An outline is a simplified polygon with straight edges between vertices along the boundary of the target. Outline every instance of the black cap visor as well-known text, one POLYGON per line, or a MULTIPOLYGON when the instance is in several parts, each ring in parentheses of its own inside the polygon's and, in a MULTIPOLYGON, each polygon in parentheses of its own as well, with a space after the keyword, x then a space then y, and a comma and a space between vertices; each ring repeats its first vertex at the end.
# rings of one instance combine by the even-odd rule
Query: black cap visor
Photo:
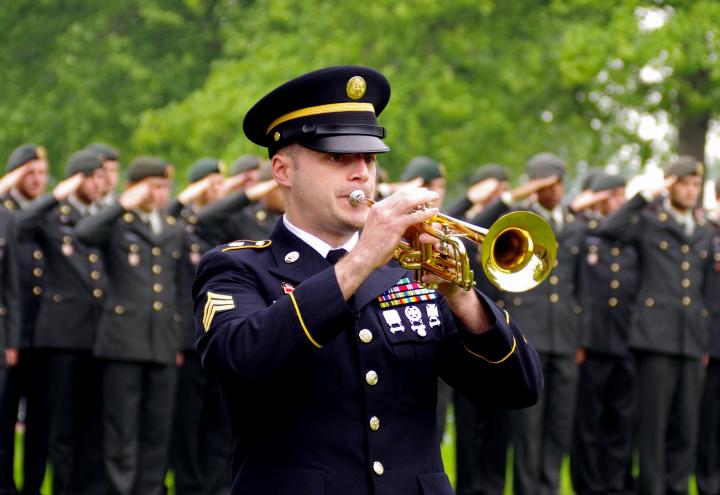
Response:
POLYGON ((390 149, 380 137, 364 135, 335 135, 333 136, 327 136, 309 137, 303 139, 298 143, 312 150, 320 152, 349 154, 352 153, 387 153, 390 149))

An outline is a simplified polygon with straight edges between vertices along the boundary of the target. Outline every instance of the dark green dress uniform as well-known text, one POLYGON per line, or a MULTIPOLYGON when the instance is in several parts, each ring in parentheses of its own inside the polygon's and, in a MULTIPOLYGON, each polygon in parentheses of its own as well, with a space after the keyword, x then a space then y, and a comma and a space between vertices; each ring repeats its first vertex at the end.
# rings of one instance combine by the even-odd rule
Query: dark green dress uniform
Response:
MULTIPOLYGON (((33 348, 33 332, 43 289, 43 278, 45 265, 44 254, 34 240, 17 236, 17 257, 21 312, 18 365, 7 370, 5 383, 0 393, 0 492, 16 493, 14 477, 15 432, 20 401, 24 397, 26 410, 22 468, 24 485, 23 493, 35 494, 39 492, 44 478, 47 461, 50 423, 50 410, 48 380, 48 360, 43 350, 33 348)), ((34 145, 24 145, 17 149, 10 158, 19 158, 8 163, 8 170, 13 169, 9 165, 19 166, 38 157, 42 148, 34 145)), ((27 202, 19 199, 19 195, 12 191, 1 199, 2 205, 15 216, 27 202)))
POLYGON ((709 362, 706 372, 705 386, 700 411, 700 429, 702 433, 699 438, 696 478, 699 495, 707 495, 720 493, 720 223, 712 222, 708 224, 713 232, 711 247, 712 261, 709 265, 705 283, 705 298, 710 312, 708 320, 711 337, 709 352, 709 362))
POLYGON ((693 233, 688 235, 665 207, 663 201, 648 202, 638 193, 606 220, 598 230, 598 234, 634 245, 638 254, 640 267, 639 288, 633 313, 629 344, 637 356, 639 420, 638 446, 640 465, 638 484, 639 493, 686 493, 689 476, 693 469, 703 377, 702 356, 708 351, 707 313, 702 292, 710 247, 710 232, 702 220, 697 220, 693 233))
POLYGON ((628 345, 633 304, 637 293, 638 260, 634 246, 603 238, 594 234, 602 217, 590 216, 587 225, 587 235, 583 247, 580 271, 580 296, 583 309, 581 346, 586 350, 585 362, 581 365, 571 460, 573 487, 577 494, 623 494, 627 469, 631 461, 632 437, 634 430, 636 386, 636 373, 634 360, 628 345))
MULTIPOLYGON (((102 471, 101 414, 101 377, 99 364, 92 355, 95 334, 102 310, 102 302, 105 292, 105 279, 99 250, 84 245, 75 238, 75 226, 88 212, 68 201, 59 202, 49 194, 32 203, 18 218, 19 229, 36 240, 45 254, 46 270, 44 277, 45 284, 35 328, 34 346, 47 352, 49 362, 52 417, 50 459, 53 465, 53 494, 104 494, 102 471)), ((102 165, 98 159, 97 168, 102 165)))
MULTIPOLYGON (((177 306, 184 233, 174 218, 160 213, 161 231, 155 234, 150 225, 141 219, 142 213, 126 211, 118 202, 79 222, 76 228, 77 237, 83 242, 101 248, 108 280, 108 288, 93 353, 103 360, 103 408, 104 459, 108 494, 162 494, 174 404, 176 381, 176 355, 180 347, 177 306)), ((142 158, 129 166, 129 180, 136 181, 148 176, 167 176, 167 165, 160 160, 142 158), (135 173, 139 167, 146 175, 135 173), (149 164, 145 168, 134 165, 149 164)))
POLYGON ((15 228, 12 214, 0 205, 0 281, 3 281, 0 285, 0 390, 4 389, 6 370, 1 369, 6 365, 5 358, 5 349, 19 349, 20 329, 20 301, 17 260, 17 250, 15 228))

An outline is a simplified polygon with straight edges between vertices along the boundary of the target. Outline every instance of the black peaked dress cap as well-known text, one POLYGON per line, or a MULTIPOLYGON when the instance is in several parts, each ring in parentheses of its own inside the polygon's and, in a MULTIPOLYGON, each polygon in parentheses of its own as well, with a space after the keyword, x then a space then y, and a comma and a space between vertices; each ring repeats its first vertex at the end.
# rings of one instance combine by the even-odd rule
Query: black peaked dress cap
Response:
POLYGON ((383 74, 374 69, 360 66, 338 66, 321 69, 301 76, 280 86, 259 100, 246 114, 243 124, 244 133, 252 142, 268 148, 270 156, 286 145, 297 143, 316 151, 334 153, 384 153, 390 149, 383 141, 385 129, 377 124, 377 117, 387 105, 390 95, 390 84, 383 74))

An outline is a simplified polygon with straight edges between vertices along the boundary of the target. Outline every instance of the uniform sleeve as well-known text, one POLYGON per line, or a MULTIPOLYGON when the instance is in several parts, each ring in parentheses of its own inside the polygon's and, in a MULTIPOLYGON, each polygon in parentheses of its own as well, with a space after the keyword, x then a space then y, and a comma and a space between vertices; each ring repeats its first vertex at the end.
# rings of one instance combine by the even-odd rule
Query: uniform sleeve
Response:
POLYGON ((20 313, 21 309, 17 255, 17 244, 15 238, 14 218, 10 215, 7 233, 4 261, 5 265, 3 268, 4 277, 3 284, 4 305, 7 309, 7 314, 5 318, 6 341, 6 347, 17 349, 20 343, 20 326, 21 318, 20 313))
POLYGON ((127 211, 117 202, 99 211, 96 215, 88 215, 81 219, 76 226, 75 231, 77 238, 83 243, 96 246, 106 244, 112 236, 114 225, 118 219, 127 211))
POLYGON ((446 214, 453 217, 461 219, 465 217, 466 212, 472 207, 472 203, 467 197, 467 195, 464 195, 454 203, 446 210, 446 214))
POLYGON ((51 193, 49 193, 30 203, 26 208, 17 211, 15 218, 15 222, 18 235, 24 238, 31 237, 41 221, 46 217, 44 216, 59 204, 59 203, 51 193))
MULTIPOLYGON (((457 389, 479 408, 488 409, 511 409, 528 407, 536 403, 543 389, 543 377, 539 358, 535 350, 527 341, 509 314, 481 293, 477 292, 483 304, 495 320, 493 327, 480 335, 469 332, 457 319, 452 317, 458 332, 451 332, 445 346, 442 359, 440 374, 447 383, 457 389)), ((445 310, 449 311, 445 303, 445 310)))
POLYGON ((643 233, 643 228, 641 212, 649 204, 640 192, 629 200, 615 212, 604 220, 596 231, 597 235, 612 239, 618 240, 624 243, 630 243, 642 237, 643 233))
POLYGON ((166 214, 175 217, 179 218, 185 206, 180 202, 178 198, 174 198, 166 208, 166 214))
POLYGON ((204 367, 212 374, 231 375, 249 380, 256 380, 271 376, 283 369, 284 365, 296 356, 314 352, 336 336, 353 321, 353 313, 344 300, 332 266, 303 281, 290 295, 285 295, 268 305, 262 295, 262 285, 247 261, 238 260, 242 255, 214 250, 204 256, 200 263, 193 287, 196 331, 196 346, 202 358, 204 367))
POLYGON ((469 222, 480 227, 489 228, 491 224, 495 222, 498 218, 509 211, 510 209, 507 204, 500 199, 497 199, 489 204, 484 208, 476 216, 469 220, 469 222))

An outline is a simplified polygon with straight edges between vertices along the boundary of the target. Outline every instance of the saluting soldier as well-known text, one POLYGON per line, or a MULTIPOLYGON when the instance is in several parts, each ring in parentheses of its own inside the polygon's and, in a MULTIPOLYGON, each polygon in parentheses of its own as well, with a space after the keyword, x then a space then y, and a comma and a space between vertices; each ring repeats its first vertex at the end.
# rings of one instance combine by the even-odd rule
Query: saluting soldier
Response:
POLYGON ((197 214, 201 209, 219 198, 226 164, 219 159, 207 157, 196 161, 188 171, 188 185, 171 204, 167 211, 178 218, 185 230, 186 240, 182 255, 183 278, 179 288, 183 302, 179 309, 182 317, 180 324, 182 334, 181 348, 184 358, 178 373, 177 396, 171 454, 171 465, 175 474, 175 494, 180 495, 215 495, 228 492, 230 487, 230 459, 232 450, 229 423, 222 399, 219 384, 204 372, 194 345, 194 322, 191 291, 192 280, 202 255, 214 247, 198 228, 197 214))
POLYGON ((437 437, 435 406, 438 374, 481 405, 518 408, 535 402, 541 386, 537 357, 511 318, 489 299, 474 291, 466 291, 429 276, 423 282, 439 282, 439 291, 425 289, 410 279, 410 273, 389 261, 405 230, 437 213, 437 208, 415 209, 438 199, 437 193, 423 189, 405 189, 371 206, 350 204, 349 194, 358 189, 371 199, 375 190, 376 154, 389 151, 375 117, 385 108, 390 94, 389 83, 381 73, 365 67, 349 66, 322 69, 292 80, 262 98, 245 116, 244 131, 253 142, 269 148, 275 178, 283 191, 287 212, 266 241, 226 243, 204 255, 193 287, 199 348, 206 370, 220 380, 230 412, 236 444, 233 494, 255 493, 328 495, 453 493, 443 469, 437 437))
POLYGON ((716 209, 708 215, 709 225, 713 233, 711 244, 711 250, 712 260, 708 267, 708 272, 705 284, 705 299, 710 313, 708 320, 711 337, 709 351, 709 362, 707 366, 704 391, 701 404, 700 429, 702 433, 699 438, 698 457, 695 471, 698 491, 699 495, 708 495, 720 493, 720 178, 715 183, 715 190, 717 202, 716 209))
POLYGON ((102 158, 104 171, 105 171, 100 198, 95 203, 95 207, 101 207, 108 206, 117 200, 117 186, 119 182, 120 171, 119 156, 118 150, 107 144, 103 143, 92 143, 85 148, 97 154, 102 158))
POLYGON ((446 213, 453 217, 463 219, 473 219, 488 204, 492 201, 497 200, 502 193, 510 189, 509 181, 510 177, 509 171, 505 166, 493 163, 489 163, 479 167, 470 175, 468 189, 465 194, 461 197, 452 205, 446 209, 446 213))
POLYGON ((640 192, 604 221, 596 233, 635 245, 639 259, 639 286, 637 300, 633 312, 629 344, 635 352, 638 376, 639 429, 638 436, 639 465, 638 492, 642 494, 673 493, 686 493, 690 474, 693 470, 703 378, 703 356, 708 352, 707 310, 702 293, 710 251, 710 231, 703 218, 693 215, 702 184, 703 165, 693 157, 682 156, 670 165, 665 173, 668 196, 652 202, 653 192, 640 192))
POLYGON ((584 202, 593 207, 584 214, 586 220, 587 232, 582 252, 580 272, 580 295, 582 307, 581 367, 571 461, 573 487, 578 495, 623 493, 626 472, 631 460, 632 435, 634 431, 636 384, 636 374, 634 360, 628 345, 632 311, 637 289, 638 260, 634 246, 595 235, 600 222, 625 203, 625 181, 620 175, 596 174, 592 182, 591 195, 584 194, 584 202))
POLYGON ((76 235, 80 241, 101 249, 107 272, 108 289, 94 347, 94 354, 103 359, 103 413, 104 459, 108 494, 164 494, 163 485, 173 413, 180 342, 178 303, 178 286, 184 235, 175 218, 162 213, 170 198, 171 165, 161 159, 153 157, 138 157, 130 164, 127 174, 128 186, 116 203, 103 209, 95 215, 83 218, 76 226, 76 235))
POLYGON ((52 415, 50 457, 53 467, 53 494, 104 494, 101 457, 102 453, 100 413, 101 395, 100 368, 91 353, 102 308, 105 283, 99 251, 83 244, 75 238, 75 225, 89 213, 92 203, 99 198, 105 177, 101 158, 93 152, 85 150, 70 155, 65 168, 65 178, 48 194, 29 204, 18 216, 17 224, 21 236, 34 239, 45 255, 44 289, 34 332, 34 346, 47 352, 49 362, 52 415))
MULTIPOLYGON (((43 288, 44 254, 33 239, 17 237, 17 255, 20 292, 21 318, 18 364, 7 370, 6 382, 0 394, 0 492, 16 493, 13 471, 15 444, 15 434, 20 398, 25 397, 25 430, 23 446, 23 485, 21 493, 36 494, 40 491, 47 462, 50 420, 49 412, 48 361, 43 350, 33 348, 33 332, 43 288)), ((48 180, 48 166, 46 150, 37 144, 23 144, 11 153, 6 166, 6 174, 0 181, 0 192, 3 206, 15 215, 44 193, 48 180)))
POLYGON ((12 214, 0 204, 0 281, 3 281, 0 285, 0 390, 3 390, 6 379, 7 369, 17 365, 20 333, 20 304, 19 300, 20 294, 17 267, 17 250, 15 228, 12 214))

